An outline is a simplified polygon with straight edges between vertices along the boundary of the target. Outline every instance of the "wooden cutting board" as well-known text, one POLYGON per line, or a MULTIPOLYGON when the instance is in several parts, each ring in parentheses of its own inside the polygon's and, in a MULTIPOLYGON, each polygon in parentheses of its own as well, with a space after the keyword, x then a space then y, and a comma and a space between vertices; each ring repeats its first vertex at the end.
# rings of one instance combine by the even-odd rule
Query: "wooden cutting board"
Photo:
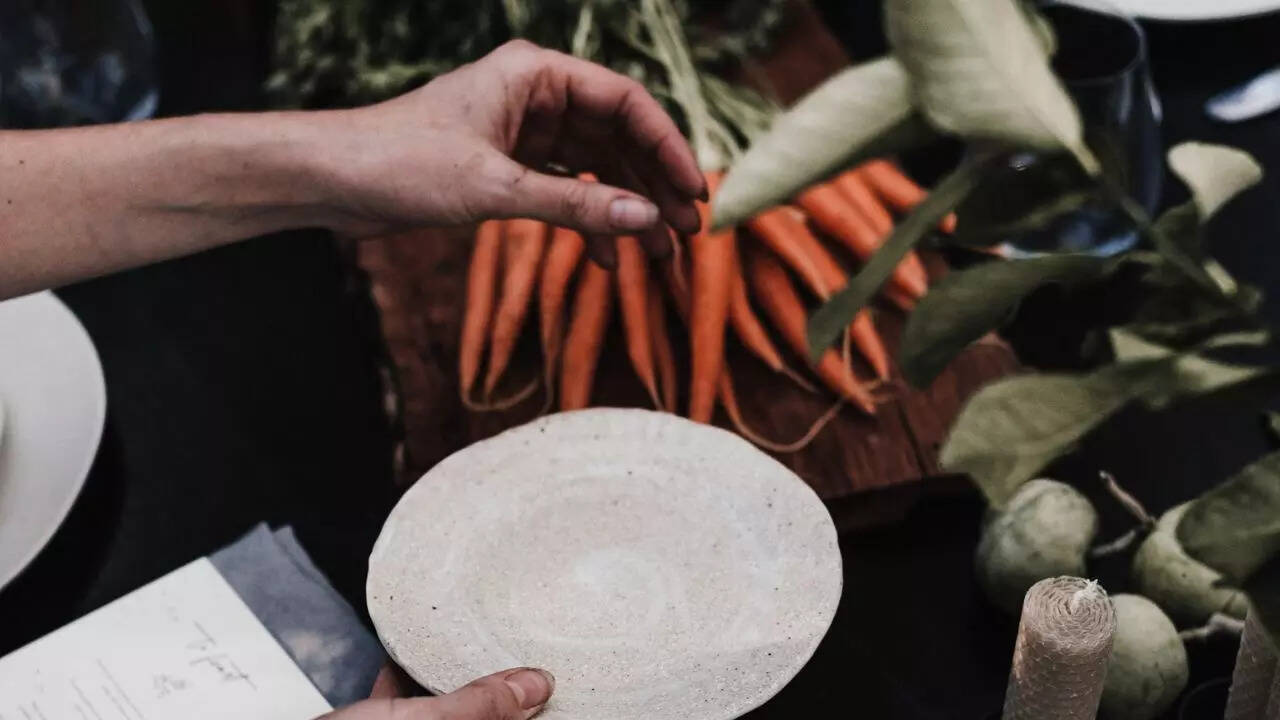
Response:
MULTIPOLYGON (((511 410, 494 414, 466 411, 459 399, 456 363, 472 228, 422 230, 358 244, 355 255, 379 312, 387 359, 388 406, 400 438, 396 463, 400 480, 410 482, 453 451, 539 415, 545 397, 541 391, 511 410)), ((981 385, 1018 368, 1013 352, 1000 342, 985 342, 968 349, 925 391, 912 390, 898 378, 889 389, 890 398, 873 419, 847 408, 804 451, 778 456, 828 501, 843 528, 890 520, 911 493, 864 493, 872 489, 911 484, 938 474, 937 451, 947 429, 965 399, 981 385)), ((791 101, 849 62, 846 55, 807 3, 798 3, 771 56, 746 72, 754 82, 770 85, 782 101, 791 101)), ((745 416, 755 430, 772 439, 790 441, 831 405, 829 395, 809 393, 771 371, 735 346, 728 351, 745 416)), ((615 317, 597 375, 593 405, 650 406, 627 361, 615 317)), ((535 320, 530 321, 499 395, 514 391, 542 373, 535 320)), ((890 348, 895 349, 906 317, 896 310, 884 305, 875 309, 876 323, 890 348)), ((946 271, 937 258, 926 258, 935 276, 946 271)), ((677 356, 687 359, 687 346, 677 337, 677 356)), ((668 323, 673 330, 682 327, 674 317, 668 323)), ((798 367, 802 359, 792 356, 789 360, 798 367)))

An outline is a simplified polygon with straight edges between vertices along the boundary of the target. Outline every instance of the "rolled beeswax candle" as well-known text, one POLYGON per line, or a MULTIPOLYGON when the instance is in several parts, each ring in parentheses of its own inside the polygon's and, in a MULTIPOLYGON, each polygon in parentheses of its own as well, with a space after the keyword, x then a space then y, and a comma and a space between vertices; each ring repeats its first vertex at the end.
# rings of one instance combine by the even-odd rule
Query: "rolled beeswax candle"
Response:
POLYGON ((1269 697, 1272 693, 1277 657, 1255 613, 1250 611, 1246 618, 1223 720, 1262 720, 1267 709, 1269 697))
POLYGON ((1097 713, 1116 626, 1114 609, 1106 593, 1096 582, 1064 576, 1042 580, 1031 587, 1024 597, 1020 623, 1002 716, 1004 720, 1092 720, 1097 713))

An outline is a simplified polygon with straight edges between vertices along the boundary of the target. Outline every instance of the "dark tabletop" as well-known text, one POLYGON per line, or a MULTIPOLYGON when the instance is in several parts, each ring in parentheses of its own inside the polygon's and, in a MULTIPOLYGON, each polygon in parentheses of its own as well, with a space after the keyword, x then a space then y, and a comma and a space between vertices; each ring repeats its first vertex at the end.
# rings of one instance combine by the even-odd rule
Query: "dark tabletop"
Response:
MULTIPOLYGON (((389 434, 379 393, 377 325, 363 287, 346 272, 347 261, 325 233, 307 231, 283 234, 59 290, 88 329, 102 358, 108 390, 108 424, 99 457, 73 513, 38 560, 0 596, 0 655, 234 539, 259 521, 294 525, 303 544, 346 597, 360 608, 367 553, 396 494, 391 479, 389 434)), ((979 498, 960 483, 939 483, 899 525, 845 536, 845 594, 836 622, 814 659, 790 686, 752 717, 779 718, 854 708, 858 717, 976 720, 1000 707, 1016 624, 983 603, 971 578, 970 561, 982 508, 979 498)), ((1280 275, 1280 113, 1232 126, 1211 122, 1200 109, 1206 96, 1280 61, 1280 15, 1213 25, 1148 24, 1154 79, 1164 105, 1166 143, 1197 139, 1234 145, 1252 152, 1270 172, 1263 185, 1227 207, 1211 226, 1212 249, 1238 277, 1267 289, 1280 275)), ((1135 411, 1122 413, 1055 474, 1085 486, 1099 469, 1111 470, 1156 513, 1195 495, 1269 448, 1256 416, 1275 399, 1250 396, 1188 404, 1161 416, 1135 411)), ((240 0, 152 1, 147 4, 158 33, 163 115, 261 107, 260 83, 267 67, 272 3, 240 0)), ((868 3, 828 1, 823 12, 854 53, 865 57, 883 42, 868 3)), ((1192 653, 1193 685, 1229 673, 1235 648, 1219 643, 1192 653)), ((1124 530, 1123 517, 1104 511, 1104 534, 1124 530)), ((1124 590, 1123 575, 1100 568, 1111 591, 1124 590)), ((1280 293, 1265 306, 1270 320, 1280 321, 1280 293)))

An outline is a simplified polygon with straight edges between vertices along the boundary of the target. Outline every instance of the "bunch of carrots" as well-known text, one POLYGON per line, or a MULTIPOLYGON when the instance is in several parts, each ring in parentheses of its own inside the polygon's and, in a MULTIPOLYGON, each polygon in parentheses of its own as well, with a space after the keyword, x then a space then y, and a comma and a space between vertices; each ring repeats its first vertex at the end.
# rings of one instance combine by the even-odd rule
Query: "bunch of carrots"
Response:
MULTIPOLYGON (((923 200, 926 192, 887 160, 874 160, 800 193, 794 204, 766 210, 738 229, 710 231, 709 206, 701 205, 703 229, 684 243, 673 237, 674 253, 667 259, 650 263, 636 237, 617 237, 617 267, 610 271, 584 259, 585 241, 577 232, 527 219, 483 222, 477 232, 470 266, 459 358, 460 388, 464 403, 475 410, 504 409, 524 400, 542 383, 547 387, 547 410, 557 398, 561 411, 589 405, 595 372, 616 301, 619 308, 629 361, 656 408, 676 413, 679 379, 665 311, 669 300, 689 331, 688 417, 710 423, 718 401, 742 435, 778 452, 799 449, 847 402, 870 414, 876 413, 875 387, 890 376, 889 355, 866 310, 849 325, 843 349, 830 348, 809 369, 838 399, 801 439, 786 445, 758 436, 742 420, 725 360, 725 340, 730 331, 759 361, 811 391, 814 385, 788 365, 756 310, 758 306, 781 339, 799 358, 807 358, 807 304, 793 283, 793 276, 819 302, 845 286, 849 273, 810 228, 810 224, 865 262, 893 231, 893 212, 906 212, 923 200), (494 400, 493 393, 508 366, 534 302, 535 292, 545 373, 509 398, 494 400), (850 346, 857 348, 877 378, 859 379, 850 361, 850 346), (483 363, 482 400, 473 399, 483 363)), ((881 292, 887 300, 908 312, 928 289, 927 273, 915 253, 906 256, 881 292)), ((708 172, 708 183, 713 193, 720 175, 708 172)), ((952 231, 955 220, 948 216, 941 229, 952 231)))

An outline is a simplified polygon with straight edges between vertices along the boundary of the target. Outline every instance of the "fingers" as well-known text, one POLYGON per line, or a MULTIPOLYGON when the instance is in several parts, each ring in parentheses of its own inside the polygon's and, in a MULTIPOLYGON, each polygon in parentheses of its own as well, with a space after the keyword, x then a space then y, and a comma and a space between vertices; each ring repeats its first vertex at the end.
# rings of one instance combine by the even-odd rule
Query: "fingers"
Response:
POLYGON ((550 698, 554 690, 554 678, 546 671, 527 668, 522 668, 502 672, 479 679, 452 693, 421 702, 425 712, 409 715, 416 720, 432 720, 447 718, 465 718, 469 720, 526 720, 536 714, 550 698))
POLYGON ((508 171, 511 175, 505 195, 494 199, 501 206, 493 208, 493 214, 534 218, 580 231, 586 234, 604 234, 608 235, 642 233, 658 225, 660 218, 658 207, 639 194, 601 182, 588 182, 574 178, 540 173, 513 163, 508 171))
MULTIPOLYGON (((531 66, 530 55, 537 55, 539 71, 532 76, 532 83, 552 85, 547 97, 562 98, 564 113, 569 116, 580 115, 591 120, 603 121, 620 131, 622 146, 606 150, 639 159, 633 165, 655 192, 660 185, 670 186, 672 194, 687 199, 705 196, 706 184, 692 151, 672 119, 661 106, 638 82, 591 62, 556 52, 537 48, 529 43, 515 42, 502 47, 497 54, 514 66, 531 66)), ((530 96, 538 95, 536 86, 530 96)))

